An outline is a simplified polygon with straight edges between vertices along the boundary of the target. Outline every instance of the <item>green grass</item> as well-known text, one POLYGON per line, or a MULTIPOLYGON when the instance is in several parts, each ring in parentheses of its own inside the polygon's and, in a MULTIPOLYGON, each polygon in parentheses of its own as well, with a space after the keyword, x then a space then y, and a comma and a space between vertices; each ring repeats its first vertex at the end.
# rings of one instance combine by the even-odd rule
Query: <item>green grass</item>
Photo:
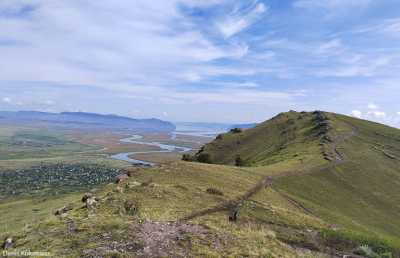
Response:
MULTIPOLYGON (((134 225, 139 225, 144 221, 174 221, 192 212, 207 208, 237 197, 243 194, 254 185, 267 173, 274 173, 274 171, 254 172, 249 170, 226 166, 178 162, 157 168, 136 171, 131 179, 122 185, 123 193, 116 191, 116 185, 110 185, 98 190, 96 195, 100 197, 108 196, 110 200, 102 202, 94 214, 90 215, 87 210, 78 208, 82 205, 79 194, 52 199, 47 202, 43 202, 44 207, 37 206, 41 212, 34 221, 27 215, 34 204, 28 201, 14 202, 0 208, 6 211, 3 216, 7 218, 7 225, 13 225, 13 212, 26 215, 15 217, 15 225, 24 228, 16 232, 10 230, 0 234, 0 238, 12 234, 19 237, 19 248, 28 248, 32 250, 48 250, 57 256, 65 255, 65 250, 70 250, 70 256, 79 257, 84 250, 94 249, 105 244, 101 239, 102 234, 112 234, 111 241, 137 241, 130 229, 134 225), (68 203, 72 203, 75 209, 69 213, 68 218, 75 221, 80 233, 67 234, 67 219, 59 219, 51 214, 54 210, 68 203), (121 213, 121 208, 125 200, 130 200, 138 206, 138 212, 134 217, 121 213), (218 188, 223 194, 222 196, 209 194, 206 190, 211 187, 218 188), (147 186, 124 187, 135 182, 152 182, 147 186), (33 225, 28 222, 43 220, 39 225, 33 225), (20 225, 18 221, 25 221, 26 225, 20 225), (47 217, 43 213, 48 213, 47 217)), ((248 202, 241 212, 240 219, 237 224, 233 224, 228 221, 226 212, 218 212, 194 219, 192 223, 201 225, 207 229, 209 240, 201 239, 199 235, 191 235, 190 240, 192 244, 191 254, 195 256, 204 256, 217 257, 221 255, 235 257, 246 255, 262 257, 298 257, 298 253, 276 237, 278 229, 271 226, 278 223, 283 231, 285 227, 294 228, 301 230, 307 228, 319 228, 324 227, 324 223, 317 218, 304 214, 271 189, 261 192, 248 202), (218 242, 218 250, 211 245, 218 242)))
POLYGON ((313 116, 309 113, 301 114, 294 112, 290 112, 281 114, 272 119, 260 124, 254 128, 245 130, 239 133, 232 132, 222 135, 212 142, 205 145, 203 149, 197 156, 198 158, 202 154, 210 155, 210 163, 234 165, 237 157, 241 158, 246 166, 265 166, 280 162, 288 162, 292 160, 301 160, 305 163, 318 161, 321 158, 319 154, 320 150, 319 141, 314 130, 313 116))
POLYGON ((400 246, 400 221, 397 216, 400 212, 400 173, 398 169, 400 162, 385 156, 381 151, 378 151, 372 147, 378 145, 396 155, 400 156, 400 135, 399 130, 373 123, 341 116, 336 116, 337 129, 352 126, 358 131, 355 135, 338 146, 339 151, 345 156, 345 161, 337 166, 315 171, 309 174, 278 179, 278 186, 332 222, 354 230, 387 238, 400 246))
MULTIPOLYGON (((17 249, 48 250, 55 256, 81 257, 83 253, 97 252, 104 256, 111 255, 103 252, 111 243, 130 244, 139 250, 144 244, 144 239, 140 237, 140 229, 143 224, 153 222, 165 223, 178 220, 188 215, 226 203, 242 196, 268 175, 274 178, 272 188, 262 189, 241 204, 237 223, 228 222, 228 210, 221 210, 195 218, 185 223, 199 225, 207 232, 182 235, 171 247, 180 250, 185 247, 191 256, 199 257, 330 257, 329 253, 335 251, 349 254, 361 246, 366 246, 380 255, 390 252, 394 258, 400 249, 400 174, 398 168, 400 164, 400 130, 369 122, 330 113, 322 113, 329 121, 329 131, 322 124, 319 113, 303 113, 289 112, 278 116, 254 128, 238 133, 229 133, 205 146, 203 153, 208 153, 213 164, 205 164, 194 162, 177 162, 149 169, 134 169, 134 174, 129 180, 119 185, 111 184, 97 189, 95 194, 103 200, 94 213, 81 208, 80 193, 51 197, 44 203, 34 199, 13 200, 0 205, 0 221, 5 221, 7 225, 0 233, 0 239, 12 235, 18 238, 17 249), (51 212, 71 202, 75 208, 64 218, 55 217, 51 212), (134 202, 138 210, 133 216, 122 211, 126 201, 134 202), (240 167, 232 166, 239 154, 246 166, 240 167), (207 193, 210 187, 223 193, 219 195, 207 193), (72 222, 76 229, 75 233, 68 232, 72 222), (10 225, 15 225, 17 229, 11 229, 10 225), (37 206, 39 211, 32 212, 37 206)), ((112 252, 117 257, 130 257, 135 253, 123 248, 112 252)), ((88 154, 85 159, 96 158, 93 162, 99 161, 103 158, 88 154)))
POLYGON ((63 132, 52 130, 33 128, 9 127, 0 129, 0 160, 26 159, 27 158, 39 158, 54 157, 71 154, 79 152, 85 152, 98 149, 98 146, 93 146, 85 145, 66 139, 63 132))
POLYGON ((212 163, 234 164, 234 160, 238 155, 246 161, 246 165, 257 171, 276 166, 280 167, 284 164, 294 164, 285 171, 298 171, 276 180, 275 187, 284 191, 294 199, 310 209, 329 223, 353 230, 361 234, 376 236, 385 239, 399 247, 400 243, 400 221, 397 216, 400 212, 400 174, 399 170, 400 162, 400 130, 368 121, 330 113, 322 113, 328 118, 330 129, 325 135, 329 136, 333 142, 323 142, 321 136, 315 133, 317 122, 314 113, 304 113, 288 112, 280 115, 252 129, 246 130, 240 133, 228 133, 211 143, 206 145, 202 153, 207 153, 212 163), (324 151, 334 157, 334 146, 345 160, 335 165, 322 160, 324 151), (302 159, 303 163, 295 162, 302 159))

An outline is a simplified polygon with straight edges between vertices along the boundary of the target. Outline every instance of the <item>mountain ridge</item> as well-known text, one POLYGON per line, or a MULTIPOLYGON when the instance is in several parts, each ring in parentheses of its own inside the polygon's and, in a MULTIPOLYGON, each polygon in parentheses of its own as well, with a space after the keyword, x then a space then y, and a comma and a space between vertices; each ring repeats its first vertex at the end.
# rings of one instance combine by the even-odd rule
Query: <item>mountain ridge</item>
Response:
POLYGON ((0 111, 0 116, 2 120, 11 123, 18 123, 22 124, 26 123, 37 124, 43 123, 52 126, 71 128, 84 128, 91 129, 89 128, 104 129, 120 129, 136 131, 153 132, 170 132, 175 130, 175 125, 169 122, 153 118, 145 119, 135 119, 133 118, 110 114, 106 115, 94 113, 80 112, 68 112, 54 113, 35 111, 0 111))
POLYGON ((291 198, 313 212, 336 223, 344 225, 350 228, 396 239, 400 239, 400 222, 395 222, 396 214, 400 213, 400 172, 398 168, 400 164, 400 130, 392 127, 368 121, 333 113, 319 111, 311 112, 292 112, 282 113, 252 129, 232 131, 221 135, 214 141, 204 146, 192 159, 200 162, 262 169, 284 163, 289 164, 297 163, 294 169, 281 172, 275 177, 274 185, 291 198))

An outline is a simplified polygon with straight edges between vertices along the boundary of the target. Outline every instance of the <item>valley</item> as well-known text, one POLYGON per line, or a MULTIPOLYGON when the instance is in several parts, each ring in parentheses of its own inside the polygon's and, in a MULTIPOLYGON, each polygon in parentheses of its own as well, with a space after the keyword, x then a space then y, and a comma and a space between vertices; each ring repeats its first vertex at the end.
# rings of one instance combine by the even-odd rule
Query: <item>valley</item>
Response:
MULTIPOLYGON (((0 161, 2 186, 0 205, 0 239, 12 236, 16 248, 46 251, 60 257, 184 257, 188 255, 199 257, 239 257, 244 255, 252 257, 339 257, 372 252, 377 257, 398 257, 400 248, 400 225, 397 218, 400 211, 398 158, 400 154, 400 135, 399 130, 366 121, 326 112, 297 112, 291 111, 277 116, 250 129, 235 129, 212 138, 199 132, 147 133, 64 131, 58 137, 77 148, 55 154, 49 151, 47 156, 26 158, 27 154, 0 161), (81 200, 85 195, 95 196, 90 203, 81 200), (183 153, 186 161, 181 161, 183 153)), ((32 136, 38 132, 25 129, 23 134, 17 129, 3 133, 3 143, 22 134, 31 151, 51 143, 58 147, 58 141, 51 137, 32 136)), ((11 151, 28 151, 18 146, 12 146, 11 151)))

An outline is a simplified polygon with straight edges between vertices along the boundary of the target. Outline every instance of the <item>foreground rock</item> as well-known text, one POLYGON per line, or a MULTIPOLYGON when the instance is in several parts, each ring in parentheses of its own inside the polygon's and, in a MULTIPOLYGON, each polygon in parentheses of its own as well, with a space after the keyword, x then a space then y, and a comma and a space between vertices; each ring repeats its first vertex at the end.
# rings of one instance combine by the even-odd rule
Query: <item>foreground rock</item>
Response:
POLYGON ((4 243, 2 245, 2 249, 6 250, 9 249, 13 248, 14 244, 14 241, 12 237, 7 237, 4 241, 4 243))
POLYGON ((56 210, 54 214, 56 216, 60 216, 67 213, 69 211, 73 209, 72 205, 68 205, 64 206, 56 210))
POLYGON ((129 179, 129 178, 128 174, 121 174, 122 175, 118 175, 116 178, 115 183, 118 184, 123 182, 129 179))
POLYGON ((90 210, 94 210, 97 206, 100 199, 96 197, 91 193, 86 193, 82 198, 82 202, 85 203, 85 207, 90 210))

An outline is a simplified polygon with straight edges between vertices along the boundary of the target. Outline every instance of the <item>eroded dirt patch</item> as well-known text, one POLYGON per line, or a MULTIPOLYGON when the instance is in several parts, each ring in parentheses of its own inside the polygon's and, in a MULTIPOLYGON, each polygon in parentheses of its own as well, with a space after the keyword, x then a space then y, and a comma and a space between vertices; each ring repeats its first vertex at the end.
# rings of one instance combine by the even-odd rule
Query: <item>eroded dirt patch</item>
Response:
MULTIPOLYGON (((209 241, 216 238, 207 229, 199 225, 183 223, 169 222, 151 222, 149 221, 135 226, 134 230, 138 232, 136 236, 139 239, 143 247, 137 254, 140 257, 186 257, 190 256, 190 250, 192 249, 193 237, 200 241, 209 241)), ((214 245, 218 245, 218 241, 212 241, 214 245)))

